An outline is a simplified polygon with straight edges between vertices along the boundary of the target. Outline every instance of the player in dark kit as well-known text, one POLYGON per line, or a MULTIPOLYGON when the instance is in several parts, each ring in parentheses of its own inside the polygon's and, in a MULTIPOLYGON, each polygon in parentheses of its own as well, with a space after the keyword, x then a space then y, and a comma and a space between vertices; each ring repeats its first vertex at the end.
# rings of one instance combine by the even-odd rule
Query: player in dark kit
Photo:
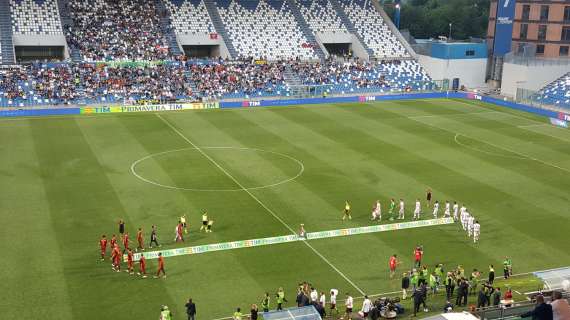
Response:
POLYGON ((432 193, 432 191, 429 187, 426 191, 426 198, 427 202, 426 203, 428 208, 431 207, 432 193))
POLYGON ((125 223, 121 218, 118 223, 119 229, 119 233, 121 237, 122 240, 123 237, 124 232, 125 234, 125 223))
POLYGON ((157 230, 155 225, 152 226, 150 245, 149 243, 150 248, 154 247, 153 246, 153 242, 156 246, 156 247, 160 247, 160 246, 157 240, 157 230))

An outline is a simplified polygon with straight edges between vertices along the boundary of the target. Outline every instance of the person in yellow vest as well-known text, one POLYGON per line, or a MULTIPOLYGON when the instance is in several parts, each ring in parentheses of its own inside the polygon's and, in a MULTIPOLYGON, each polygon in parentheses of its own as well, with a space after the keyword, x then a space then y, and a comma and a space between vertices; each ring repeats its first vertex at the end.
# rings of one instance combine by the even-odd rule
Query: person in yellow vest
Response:
POLYGON ((352 219, 351 216, 351 207, 348 201, 349 200, 345 201, 345 206, 343 212, 344 213, 343 216, 342 220, 344 221, 347 217, 350 221, 352 219))
POLYGON ((160 320, 172 320, 172 313, 169 309, 168 306, 164 305, 161 309, 160 320))
POLYGON ((242 316, 241 309, 238 307, 234 313, 232 319, 235 320, 242 320, 243 314, 242 316))

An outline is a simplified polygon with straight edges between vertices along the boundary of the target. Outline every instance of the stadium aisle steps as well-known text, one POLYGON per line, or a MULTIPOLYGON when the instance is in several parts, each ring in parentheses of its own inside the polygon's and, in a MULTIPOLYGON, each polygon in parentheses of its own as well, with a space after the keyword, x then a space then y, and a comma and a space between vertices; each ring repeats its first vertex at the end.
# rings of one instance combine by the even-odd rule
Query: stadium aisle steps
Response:
POLYGON ((237 52, 232 42, 229 37, 228 33, 221 18, 214 0, 206 0, 204 1, 212 22, 213 23, 217 33, 220 34, 232 58, 238 58, 237 52))
POLYGON ((171 19, 165 6, 162 0, 155 0, 155 6, 157 13, 160 17, 160 21, 161 27, 168 40, 169 50, 171 54, 175 56, 182 55, 183 53, 180 49, 179 43, 178 43, 176 35, 172 26, 171 19))
MULTIPOLYGON (((57 3, 61 21, 63 28, 65 34, 68 28, 66 27, 71 27, 73 30, 73 21, 69 13, 69 9, 67 6, 67 1, 63 0, 58 0, 57 3)), ((68 48, 70 56, 73 62, 81 62, 81 55, 80 50, 76 47, 72 46, 68 44, 68 48)))
POLYGON ((0 42, 1 52, 2 58, 0 62, 7 65, 14 64, 16 63, 13 41, 12 36, 12 24, 10 10, 10 0, 0 0, 0 42))
POLYGON ((303 33, 308 40, 310 44, 312 44, 316 54, 322 60, 326 59, 328 52, 325 52, 318 43, 311 29, 301 13, 295 1, 293 0, 286 0, 286 1, 290 7, 293 14, 303 33))
POLYGON ((364 48, 365 48, 369 56, 369 57, 373 57, 374 53, 372 49, 368 47, 364 40, 358 33, 355 28, 353 23, 348 18, 346 14, 343 10, 339 2, 338 3, 339 0, 330 0, 331 3, 337 14, 341 19, 343 23, 347 26, 347 30, 352 34, 356 36, 356 37, 364 48))

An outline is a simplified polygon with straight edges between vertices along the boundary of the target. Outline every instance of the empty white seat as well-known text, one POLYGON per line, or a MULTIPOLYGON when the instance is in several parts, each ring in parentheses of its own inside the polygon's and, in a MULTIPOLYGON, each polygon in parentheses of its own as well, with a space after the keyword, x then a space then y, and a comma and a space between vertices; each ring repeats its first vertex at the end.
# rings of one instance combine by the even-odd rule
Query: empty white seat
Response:
POLYGON ((10 0, 10 7, 13 33, 19 35, 57 35, 63 33, 59 12, 56 0, 44 0, 40 1, 32 0, 10 0))
POLYGON ((181 1, 164 0, 165 5, 170 14, 172 26, 177 34, 208 34, 215 33, 216 31, 207 10, 203 0, 200 0, 198 4, 194 1, 181 1))
POLYGON ((239 55, 246 57, 261 57, 271 60, 286 58, 318 59, 312 47, 303 45, 309 42, 301 30, 287 3, 281 0, 262 0, 242 2, 232 1, 226 6, 218 4, 218 10, 228 32, 229 37, 239 55))
POLYGON ((348 18, 354 26, 356 30, 366 44, 373 52, 376 58, 401 58, 410 56, 402 44, 389 28, 378 11, 374 7, 369 0, 350 0, 346 1, 340 1, 343 8, 348 18))

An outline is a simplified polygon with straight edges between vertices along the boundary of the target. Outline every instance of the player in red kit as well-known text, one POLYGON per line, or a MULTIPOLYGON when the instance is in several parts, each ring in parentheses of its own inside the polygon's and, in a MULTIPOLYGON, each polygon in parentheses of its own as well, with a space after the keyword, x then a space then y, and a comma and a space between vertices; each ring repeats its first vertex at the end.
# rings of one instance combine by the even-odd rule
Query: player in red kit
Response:
POLYGON ((118 244, 115 244, 115 246, 113 249, 111 256, 113 263, 113 270, 117 272, 120 272, 120 264, 121 254, 120 249, 118 244))
POLYGON ((127 272, 132 275, 133 273, 134 275, 134 259, 132 250, 129 247, 127 250, 127 267, 128 265, 127 272))
POLYGON ((158 257, 158 269, 157 273, 154 277, 154 278, 158 278, 160 275, 162 271, 163 274, 163 278, 166 278, 166 275, 164 267, 164 259, 162 255, 163 254, 159 252, 158 257))
POLYGON ((104 261, 106 252, 107 244, 107 240, 105 235, 102 235, 101 239, 100 240, 101 259, 101 261, 104 261))
POLYGON ((140 249, 140 250, 144 251, 144 246, 143 233, 142 228, 139 228, 136 236, 138 244, 137 251, 140 249))
POLYGON ((423 255, 423 250, 422 246, 417 246, 414 251, 414 255, 415 263, 416 268, 419 268, 421 266, 421 262, 423 255))
POLYGON ((184 242, 183 235, 183 225, 179 220, 179 222, 176 228, 176 236, 175 240, 176 242, 180 241, 184 242))
POLYGON ((394 277, 396 270, 397 265, 401 263, 397 260, 397 256, 395 253, 394 255, 390 257, 389 263, 390 273, 390 277, 391 279, 394 277))
POLYGON ((147 278, 146 271, 146 260, 143 254, 141 254, 139 260, 139 271, 138 275, 141 275, 143 279, 144 278, 147 278))
POLYGON ((128 247, 129 249, 129 236, 127 231, 123 236, 123 244, 124 248, 123 253, 124 254, 127 249, 128 247))
POLYGON ((113 234, 111 239, 110 242, 110 246, 111 250, 113 250, 115 246, 115 245, 117 242, 116 236, 117 235, 113 234))

